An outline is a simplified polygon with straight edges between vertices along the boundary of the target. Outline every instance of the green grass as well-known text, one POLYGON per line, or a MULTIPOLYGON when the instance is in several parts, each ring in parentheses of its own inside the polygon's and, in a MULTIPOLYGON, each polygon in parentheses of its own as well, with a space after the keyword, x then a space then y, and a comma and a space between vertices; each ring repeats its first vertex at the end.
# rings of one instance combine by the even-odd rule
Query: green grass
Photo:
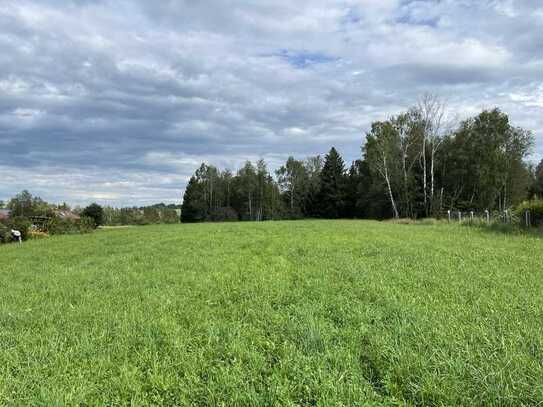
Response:
POLYGON ((543 240, 533 236, 507 235, 452 225, 402 225, 361 221, 303 221, 285 222, 153 226, 101 231, 87 236, 65 236, 0 247, 0 405, 272 405, 283 406, 294 405, 534 405, 543 403, 543 240))

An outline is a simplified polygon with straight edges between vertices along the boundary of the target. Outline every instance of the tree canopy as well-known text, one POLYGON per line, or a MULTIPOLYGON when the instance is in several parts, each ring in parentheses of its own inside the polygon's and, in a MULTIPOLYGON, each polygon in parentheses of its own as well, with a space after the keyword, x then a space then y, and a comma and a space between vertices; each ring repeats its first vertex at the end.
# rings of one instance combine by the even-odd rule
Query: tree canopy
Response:
POLYGON ((291 157, 275 171, 275 178, 268 172, 266 164, 261 160, 255 164, 248 162, 234 174, 227 170, 223 171, 203 163, 188 183, 184 196, 182 222, 192 222, 215 220, 261 220, 309 217, 338 218, 358 217, 371 218, 405 217, 416 218, 442 215, 445 210, 502 210, 515 206, 528 197, 543 194, 543 161, 533 171, 527 159, 533 145, 533 135, 528 131, 511 125, 508 115, 498 109, 486 110, 455 125, 450 121, 444 105, 435 98, 425 96, 418 105, 399 115, 373 123, 361 146, 362 156, 353 162, 347 172, 342 156, 333 146, 324 158, 317 156, 302 160, 291 157))

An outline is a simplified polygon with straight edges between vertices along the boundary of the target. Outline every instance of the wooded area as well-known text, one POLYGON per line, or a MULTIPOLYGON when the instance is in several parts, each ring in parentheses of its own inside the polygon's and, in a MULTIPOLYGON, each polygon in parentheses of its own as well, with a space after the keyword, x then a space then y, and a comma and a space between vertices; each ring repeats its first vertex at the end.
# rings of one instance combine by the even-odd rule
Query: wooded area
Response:
POLYGON ((535 139, 530 131, 511 125, 508 115, 498 109, 484 110, 478 115, 458 123, 451 119, 444 104, 435 97, 426 96, 415 106, 403 113, 384 121, 373 122, 361 149, 361 158, 353 162, 348 170, 338 151, 333 147, 324 158, 317 156, 301 160, 291 157, 271 176, 263 159, 254 164, 248 161, 235 173, 203 163, 191 178, 186 188, 182 209, 182 222, 235 220, 255 220, 313 218, 409 218, 440 217, 448 210, 499 211, 514 207, 524 200, 543 194, 543 162, 535 169, 527 160, 535 139))

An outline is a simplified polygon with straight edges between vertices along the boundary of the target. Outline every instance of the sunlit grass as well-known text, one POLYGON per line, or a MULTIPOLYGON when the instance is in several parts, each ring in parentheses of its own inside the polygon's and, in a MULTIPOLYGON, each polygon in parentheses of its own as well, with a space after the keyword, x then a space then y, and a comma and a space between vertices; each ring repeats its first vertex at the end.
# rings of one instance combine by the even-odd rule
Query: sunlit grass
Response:
POLYGON ((379 405, 402 404, 437 405, 533 405, 543 401, 543 240, 532 236, 507 235, 452 225, 405 225, 358 221, 300 221, 286 222, 154 226, 100 231, 91 235, 58 237, 0 248, 0 404, 171 405, 379 405))

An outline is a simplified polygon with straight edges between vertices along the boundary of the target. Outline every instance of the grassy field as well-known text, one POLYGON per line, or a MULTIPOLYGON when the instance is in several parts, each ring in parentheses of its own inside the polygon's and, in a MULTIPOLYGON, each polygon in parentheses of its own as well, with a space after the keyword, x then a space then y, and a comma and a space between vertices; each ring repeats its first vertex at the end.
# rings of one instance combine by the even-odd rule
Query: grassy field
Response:
POLYGON ((7 405, 272 405, 534 405, 543 403, 543 239, 526 236, 509 236, 467 227, 440 225, 402 225, 361 221, 301 221, 293 222, 180 225, 140 227, 102 231, 86 236, 66 236, 0 247, 0 405, 7 405))

